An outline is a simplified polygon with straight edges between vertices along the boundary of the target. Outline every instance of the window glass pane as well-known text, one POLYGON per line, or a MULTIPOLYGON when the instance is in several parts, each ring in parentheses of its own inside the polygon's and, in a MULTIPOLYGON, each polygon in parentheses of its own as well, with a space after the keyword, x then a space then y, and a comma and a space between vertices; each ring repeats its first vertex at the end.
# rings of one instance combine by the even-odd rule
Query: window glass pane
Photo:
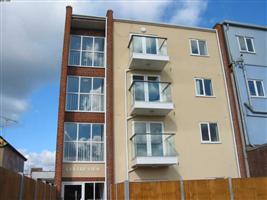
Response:
POLYGON ((88 142, 79 142, 78 145, 78 161, 90 161, 90 143, 88 142))
POLYGON ((91 124, 79 124, 79 131, 78 140, 81 141, 89 141, 91 129, 91 124))
POLYGON ((247 47, 249 52, 254 52, 253 44, 252 43, 252 39, 250 38, 246 38, 247 47))
POLYGON ((94 66, 98 66, 103 67, 104 65, 104 54, 102 53, 94 53, 94 66))
POLYGON ((69 161, 76 161, 77 144, 76 142, 64 142, 64 160, 69 161))
POLYGON ((89 37, 83 37, 83 45, 82 43, 83 50, 92 51, 93 49, 93 38, 89 37))
POLYGON ((134 132, 138 134, 143 134, 147 133, 146 128, 146 123, 142 122, 135 122, 134 125, 134 132))
POLYGON ((146 38, 146 53, 149 54, 157 54, 156 39, 157 38, 146 38))
POLYGON ((104 184, 102 183, 95 183, 95 199, 98 200, 103 200, 104 198, 104 184))
POLYGON ((151 134, 156 133, 162 133, 163 132, 162 128, 162 124, 160 123, 150 123, 150 132, 151 134))
POLYGON ((255 83, 251 80, 249 81, 248 82, 250 93, 251 96, 256 96, 256 92, 254 84, 255 83))
POLYGON ((133 76, 133 81, 138 81, 134 83, 134 97, 136 101, 144 101, 145 99, 144 86, 144 82, 137 82, 139 81, 143 81, 144 79, 144 77, 142 76, 133 76))
POLYGON ((64 141, 76 141, 77 139, 77 124, 73 123, 65 123, 64 126, 64 141))
POLYGON ((104 148, 103 143, 92 143, 92 161, 103 161, 103 156, 104 148))
POLYGON ((142 46, 142 37, 134 36, 132 42, 133 48, 133 52, 138 53, 143 53, 142 46))
POLYGON ((81 78, 81 82, 80 91, 82 93, 90 93, 91 89, 91 78, 81 78))
POLYGON ((205 79, 204 80, 205 90, 206 96, 212 96, 213 95, 212 86, 211 80, 205 79))
POLYGON ((70 52, 69 59, 69 65, 80 65, 80 51, 71 50, 70 52))
POLYGON ((79 107, 80 105, 79 109, 81 110, 90 111, 91 109, 91 104, 90 95, 86 95, 82 94, 80 96, 80 103, 79 107))
POLYGON ((256 81, 257 88, 258 92, 258 96, 264 96, 263 83, 262 81, 256 81))
POLYGON ((101 104, 102 104, 102 96, 104 95, 93 94, 91 95, 92 111, 103 111, 103 108, 101 104))
POLYGON ((92 66, 93 54, 93 53, 86 52, 82 52, 82 61, 81 65, 86 66, 92 66))
POLYGON ((204 95, 203 85, 203 81, 200 79, 196 79, 196 85, 197 91, 197 95, 204 95))
POLYGON ((85 198, 86 200, 90 200, 94 199, 94 187, 93 183, 85 183, 85 198))
POLYGON ((66 110, 78 110, 78 95, 76 94, 68 93, 67 95, 66 106, 66 110))
POLYGON ((203 141, 209 141, 209 140, 208 125, 206 124, 201 124, 201 128, 202 138, 203 141))
POLYGON ((101 124, 93 124, 92 127, 92 140, 95 141, 101 141, 105 140, 103 138, 103 125, 101 124))
POLYGON ((95 93, 103 94, 103 91, 104 79, 100 78, 94 78, 93 81, 93 91, 90 92, 95 93))
POLYGON ((70 50, 71 49, 80 50, 81 42, 81 37, 79 36, 71 36, 70 50))
POLYGON ((160 123, 150 123, 151 142, 151 146, 152 156, 163 156, 163 143, 162 132, 163 132, 162 128, 162 124, 160 123))
POLYGON ((199 41, 199 45, 200 55, 207 55, 207 51, 206 42, 204 41, 199 40, 198 43, 199 41))
MULTIPOLYGON (((149 101, 159 101, 160 99, 159 83, 160 82, 151 83, 153 82, 148 82, 149 101)), ((148 77, 148 81, 156 81, 159 79, 156 77, 148 77)))
POLYGON ((239 36, 238 38, 239 42, 240 48, 242 51, 246 51, 246 46, 245 42, 244 37, 239 36))
POLYGON ((103 53, 104 49, 104 38, 95 38, 95 43, 94 50, 97 51, 102 51, 103 53))
POLYGON ((198 41, 194 40, 189 41, 191 42, 191 50, 192 52, 190 53, 195 54, 199 54, 198 49, 197 42, 198 41))
POLYGON ((210 123, 210 131, 211 141, 219 141, 218 131, 217 124, 215 123, 210 123))
POLYGON ((76 77, 69 76, 67 80, 67 92, 78 92, 79 83, 79 79, 80 78, 76 77))

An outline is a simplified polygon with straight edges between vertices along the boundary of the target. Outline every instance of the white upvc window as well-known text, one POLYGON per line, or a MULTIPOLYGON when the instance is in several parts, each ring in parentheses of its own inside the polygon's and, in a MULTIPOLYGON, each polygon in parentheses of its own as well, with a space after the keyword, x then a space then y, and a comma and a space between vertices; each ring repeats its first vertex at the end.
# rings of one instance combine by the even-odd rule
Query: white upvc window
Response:
POLYGON ((92 77, 70 76, 68 76, 67 79, 66 103, 66 111, 71 111, 92 112, 103 112, 104 110, 104 78, 92 77))
POLYGON ((218 127, 217 123, 209 122, 201 122, 200 124, 201 138, 201 142, 204 143, 220 143, 219 133, 218 131, 218 127))
POLYGON ((104 161, 104 125, 95 123, 91 124, 92 123, 78 123, 66 122, 64 125, 64 161, 67 162, 81 161, 82 162, 99 162, 104 161))
POLYGON ((105 38, 103 37, 88 36, 72 35, 71 38, 70 42, 69 61, 68 61, 70 66, 95 67, 105 67, 104 57, 105 47, 105 38))
POLYGON ((196 95, 197 96, 214 96, 213 92, 212 83, 211 79, 197 78, 195 78, 196 95))
POLYGON ((241 52, 255 53, 255 51, 253 39, 252 37, 238 36, 237 35, 238 40, 239 48, 241 52))
POLYGON ((265 94, 263 82, 262 80, 248 80, 248 85, 251 98, 252 97, 265 97, 265 94))
POLYGON ((207 56, 208 54, 207 46, 207 42, 204 40, 194 39, 190 39, 190 43, 191 55, 207 56))

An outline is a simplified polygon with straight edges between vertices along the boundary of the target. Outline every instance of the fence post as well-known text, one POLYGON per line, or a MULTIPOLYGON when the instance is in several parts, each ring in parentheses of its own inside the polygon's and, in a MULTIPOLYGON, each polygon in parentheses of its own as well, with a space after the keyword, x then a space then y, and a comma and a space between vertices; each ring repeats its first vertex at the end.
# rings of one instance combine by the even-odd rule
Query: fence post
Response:
POLYGON ((38 186, 38 182, 39 181, 35 180, 35 184, 34 195, 34 200, 37 200, 37 194, 38 186))
POLYGON ((124 198, 125 200, 129 200, 129 182, 127 179, 124 183, 124 198))
POLYGON ((232 200, 234 200, 234 194, 232 184, 232 180, 229 176, 228 181, 229 184, 227 185, 229 186, 230 198, 232 200))
POLYGON ((20 185, 19 196, 19 200, 23 200, 23 196, 24 186, 24 177, 23 173, 19 172, 21 173, 19 173, 21 178, 20 179, 20 185))
POLYGON ((184 190, 184 183, 182 179, 180 179, 180 188, 181 200, 184 200, 185 199, 184 190))

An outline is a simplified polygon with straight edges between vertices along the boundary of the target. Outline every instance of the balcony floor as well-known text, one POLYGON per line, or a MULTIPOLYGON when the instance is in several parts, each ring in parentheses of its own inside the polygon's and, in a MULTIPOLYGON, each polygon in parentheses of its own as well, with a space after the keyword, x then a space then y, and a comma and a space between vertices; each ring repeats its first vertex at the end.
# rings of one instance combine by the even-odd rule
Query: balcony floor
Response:
POLYGON ((160 157, 138 157, 134 158, 132 162, 133 166, 133 167, 137 167, 154 166, 168 166, 178 164, 178 160, 177 156, 164 156, 160 157))

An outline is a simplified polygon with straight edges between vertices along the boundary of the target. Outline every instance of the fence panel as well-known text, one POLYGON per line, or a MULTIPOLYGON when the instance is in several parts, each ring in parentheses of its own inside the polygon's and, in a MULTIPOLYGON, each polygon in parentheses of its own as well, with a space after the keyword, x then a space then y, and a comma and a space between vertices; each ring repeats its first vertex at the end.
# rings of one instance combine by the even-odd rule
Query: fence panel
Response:
POLYGON ((0 199, 2 200, 6 200, 10 199, 14 200, 18 200, 19 198, 20 187, 21 175, 20 175, 16 173, 0 167, 0 199))
POLYGON ((124 183, 118 183, 117 186, 117 200, 123 200, 124 198, 124 183))
POLYGON ((179 182, 175 181, 163 181, 159 182, 133 182, 129 183, 129 187, 130 199, 133 200, 145 200, 149 199, 158 200, 166 200, 175 199, 179 200, 180 198, 180 187, 179 182))
POLYGON ((35 184, 36 184, 35 180, 32 179, 27 177, 24 177, 24 187, 23 196, 23 200, 34 200, 35 194, 35 184))
POLYGON ((236 200, 242 200, 246 199, 253 200, 267 200, 267 179, 266 177, 264 178, 251 178, 243 179, 239 178, 235 179, 232 179, 232 185, 234 193, 235 199, 236 200))
POLYGON ((216 180, 192 180, 184 181, 184 183, 185 199, 192 200, 196 199, 199 200, 230 200, 230 194, 229 190, 228 181, 227 179, 218 179, 216 180))
POLYGON ((54 187, 51 187, 51 200, 56 200, 56 193, 57 195, 56 191, 56 187, 52 186, 54 187))

